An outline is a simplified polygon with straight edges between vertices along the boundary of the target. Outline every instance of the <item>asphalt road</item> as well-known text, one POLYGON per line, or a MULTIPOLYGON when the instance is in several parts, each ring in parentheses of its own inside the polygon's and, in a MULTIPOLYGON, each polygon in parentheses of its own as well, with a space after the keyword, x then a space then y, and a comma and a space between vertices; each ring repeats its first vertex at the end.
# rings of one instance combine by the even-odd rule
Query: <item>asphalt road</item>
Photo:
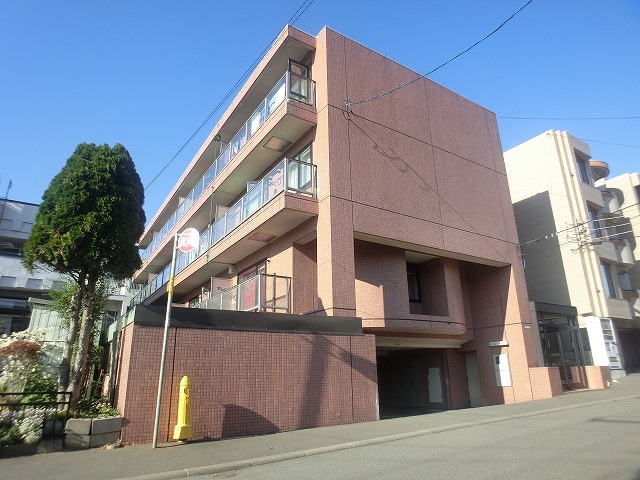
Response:
POLYGON ((442 432, 419 437, 278 462, 239 470, 189 477, 199 480, 229 478, 246 480, 253 479, 431 479, 471 479, 475 480, 522 479, 604 479, 609 480, 640 479, 640 399, 635 398, 585 407, 442 432))

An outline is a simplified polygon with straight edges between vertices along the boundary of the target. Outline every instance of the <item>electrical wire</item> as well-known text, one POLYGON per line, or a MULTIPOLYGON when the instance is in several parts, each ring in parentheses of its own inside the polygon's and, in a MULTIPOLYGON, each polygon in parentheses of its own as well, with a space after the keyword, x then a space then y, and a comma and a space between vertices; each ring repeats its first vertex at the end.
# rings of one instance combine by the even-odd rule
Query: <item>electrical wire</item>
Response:
POLYGON ((520 120, 573 120, 577 121, 604 120, 625 120, 640 119, 640 116, 627 116, 605 117, 529 117, 507 116, 498 116, 499 119, 520 120))
MULTIPOLYGON (((577 222, 562 230, 546 234, 543 236, 519 244, 520 247, 526 246, 550 239, 557 238, 559 234, 587 225, 593 222, 610 220, 612 217, 594 217, 596 218, 577 222)), ((619 216, 613 218, 620 218, 630 220, 640 217, 640 214, 630 217, 619 216)), ((593 232, 610 228, 613 227, 599 227, 589 229, 593 232)), ((640 203, 636 203, 620 209, 618 211, 635 206, 638 206, 640 203)))
POLYGON ((633 148, 640 148, 640 145, 624 144, 609 142, 601 141, 597 140, 585 139, 580 138, 579 140, 580 140, 584 142, 599 143, 609 145, 626 147, 633 148))
POLYGON ((460 52, 443 63, 428 72, 413 79, 392 89, 367 99, 356 101, 352 101, 348 99, 345 102, 345 107, 348 111, 352 106, 373 101, 395 92, 410 85, 423 78, 424 78, 442 68, 461 56, 465 54, 481 43, 483 42, 496 33, 508 23, 523 10, 533 2, 533 0, 529 0, 514 13, 488 34, 464 50, 460 52))
MULTIPOLYGON (((245 81, 271 47, 275 44, 279 36, 279 33, 259 55, 250 66, 242 75, 214 108, 201 123, 193 133, 181 147, 144 188, 146 190, 150 187, 180 154, 194 138, 235 92, 240 85, 245 81)), ((287 24, 293 25, 307 10, 315 0, 305 0, 290 18, 287 24)))
POLYGON ((629 230, 615 233, 602 236, 598 236, 594 237, 594 240, 605 241, 611 238, 619 236, 626 235, 630 233, 634 233, 635 232, 631 229, 629 230))
POLYGON ((299 19, 302 14, 304 14, 314 1, 315 0, 305 0, 301 6, 298 9, 292 16, 287 23, 291 25, 292 25, 299 19), (305 5, 306 2, 306 7, 305 5))

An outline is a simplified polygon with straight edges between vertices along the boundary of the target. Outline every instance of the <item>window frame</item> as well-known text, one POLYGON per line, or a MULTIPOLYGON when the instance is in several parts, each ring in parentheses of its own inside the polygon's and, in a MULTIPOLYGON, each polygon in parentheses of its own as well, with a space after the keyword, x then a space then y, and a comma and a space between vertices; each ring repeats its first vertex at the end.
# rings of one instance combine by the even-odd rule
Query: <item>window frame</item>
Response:
POLYGON ((600 265, 600 270, 603 283, 605 296, 613 299, 618 298, 616 286, 614 281, 613 276, 611 269, 611 264, 610 264, 601 260, 600 265))
POLYGON ((418 264, 410 263, 406 263, 408 292, 408 298, 410 303, 422 303, 421 285, 420 281, 419 266, 418 264))

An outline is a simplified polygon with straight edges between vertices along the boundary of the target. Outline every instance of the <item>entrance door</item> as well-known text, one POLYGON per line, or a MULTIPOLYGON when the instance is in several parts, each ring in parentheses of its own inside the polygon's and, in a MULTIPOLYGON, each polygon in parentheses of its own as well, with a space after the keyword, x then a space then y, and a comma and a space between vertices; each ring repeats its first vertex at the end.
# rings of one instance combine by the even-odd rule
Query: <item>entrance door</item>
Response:
POLYGON ((546 366, 559 367, 561 378, 564 388, 569 389, 577 387, 587 387, 586 374, 577 324, 574 318, 568 317, 546 318, 540 322, 541 338, 543 345, 546 366))
POLYGON ((429 403, 441 404, 444 402, 443 395, 442 385, 441 370, 439 367, 430 367, 428 370, 428 375, 427 379, 428 385, 428 391, 429 403))
POLYGON ((482 406, 482 393, 476 352, 465 352, 465 359, 470 403, 470 407, 478 407, 482 406))

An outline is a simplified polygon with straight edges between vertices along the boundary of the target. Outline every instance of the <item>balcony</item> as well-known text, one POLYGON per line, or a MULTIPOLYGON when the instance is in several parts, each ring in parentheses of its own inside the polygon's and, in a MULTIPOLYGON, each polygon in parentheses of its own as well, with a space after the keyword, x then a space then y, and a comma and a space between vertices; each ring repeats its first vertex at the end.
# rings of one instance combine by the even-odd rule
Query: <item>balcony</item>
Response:
MULTIPOLYGON (((179 206, 169 217, 149 244, 141 253, 142 262, 147 261, 155 251, 162 247, 170 234, 194 204, 201 198, 206 196, 207 190, 222 173, 248 142, 255 137, 260 129, 273 115, 286 100, 290 100, 311 106, 315 106, 315 81, 287 72, 276 84, 231 140, 222 150, 220 154, 191 190, 181 201, 179 206)), ((300 135, 299 130, 309 128, 308 124, 298 126, 293 122, 283 122, 285 127, 296 135, 300 135)), ((263 162, 254 162, 254 171, 272 160, 268 154, 263 162)))
POLYGON ((606 178, 609 174, 609 168, 607 163, 602 161, 596 160, 590 160, 589 163, 592 173, 594 181, 597 181, 601 179, 606 178))
MULTIPOLYGON (((201 235, 199 249, 180 255, 176 258, 175 272, 176 276, 194 263, 188 274, 189 279, 183 279, 183 289, 192 288, 217 272, 209 271, 195 275, 195 273, 210 262, 235 263, 264 245, 266 240, 279 236, 317 213, 317 209, 306 209, 304 205, 296 207, 284 197, 282 203, 276 204, 275 200, 286 194, 298 199, 314 199, 316 195, 316 174, 315 165, 297 160, 285 158, 279 163, 261 180, 255 183, 248 192, 214 223, 208 226, 201 235), (250 231, 243 231, 241 227, 247 225, 252 227, 250 231), (259 225, 261 228, 260 232, 254 231, 259 225), (223 249, 227 255, 221 255, 223 249), (274 211, 268 209, 273 205, 274 211), (228 245, 224 240, 230 240, 228 245), (264 211, 264 218, 260 217, 264 211)), ((169 281, 170 265, 166 265, 133 299, 132 304, 139 304, 160 290, 169 281)))
POLYGON ((616 249, 618 256, 618 262, 628 267, 633 267, 635 264, 635 260, 633 250, 630 245, 628 240, 621 240, 617 246, 616 244, 616 249))
POLYGON ((194 308, 239 311, 277 312, 284 313, 290 313, 290 285, 291 279, 287 277, 264 274, 259 274, 254 277, 248 279, 243 282, 223 291, 218 295, 199 304, 194 308))

